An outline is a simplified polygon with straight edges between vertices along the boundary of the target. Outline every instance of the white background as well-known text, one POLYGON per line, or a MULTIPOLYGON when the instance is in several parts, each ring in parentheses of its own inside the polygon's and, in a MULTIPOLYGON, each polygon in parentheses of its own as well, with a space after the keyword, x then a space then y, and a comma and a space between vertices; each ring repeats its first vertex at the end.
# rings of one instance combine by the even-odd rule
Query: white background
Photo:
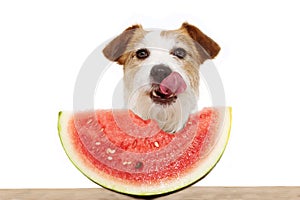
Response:
POLYGON ((83 176, 69 161, 61 146, 56 129, 58 110, 71 110, 73 105, 73 91, 76 78, 82 64, 90 53, 104 41, 118 34, 131 24, 142 23, 144 27, 174 29, 179 28, 183 21, 187 21, 197 26, 221 45, 222 50, 214 62, 222 78, 226 93, 227 104, 233 107, 233 121, 230 141, 223 157, 211 174, 198 184, 206 186, 222 185, 226 186, 269 185, 300 185, 300 144, 299 112, 300 62, 299 53, 300 46, 299 5, 297 1, 193 1, 118 1, 101 1, 12 1, 0 2, 0 141, 0 188, 87 187, 96 187, 96 185, 83 176))

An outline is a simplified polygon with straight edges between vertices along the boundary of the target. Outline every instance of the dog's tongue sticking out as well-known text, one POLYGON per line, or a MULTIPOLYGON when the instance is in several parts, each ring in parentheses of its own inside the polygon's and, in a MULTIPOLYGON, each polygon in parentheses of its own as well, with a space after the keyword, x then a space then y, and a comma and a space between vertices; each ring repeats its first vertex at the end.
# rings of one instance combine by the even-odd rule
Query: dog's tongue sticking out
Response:
POLYGON ((160 84, 160 91, 164 94, 166 95, 179 94, 183 92, 184 92, 187 87, 187 86, 181 75, 177 72, 172 72, 171 74, 164 79, 162 81, 160 84))

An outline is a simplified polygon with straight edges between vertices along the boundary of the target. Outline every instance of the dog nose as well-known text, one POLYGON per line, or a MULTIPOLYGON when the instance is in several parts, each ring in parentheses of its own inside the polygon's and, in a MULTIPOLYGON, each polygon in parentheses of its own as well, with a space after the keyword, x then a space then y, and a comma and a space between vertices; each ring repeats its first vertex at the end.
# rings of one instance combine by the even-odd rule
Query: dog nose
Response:
POLYGON ((172 71, 168 66, 160 64, 161 65, 156 65, 152 67, 150 74, 150 75, 152 79, 155 83, 161 83, 163 79, 164 79, 169 75, 170 75, 172 71))

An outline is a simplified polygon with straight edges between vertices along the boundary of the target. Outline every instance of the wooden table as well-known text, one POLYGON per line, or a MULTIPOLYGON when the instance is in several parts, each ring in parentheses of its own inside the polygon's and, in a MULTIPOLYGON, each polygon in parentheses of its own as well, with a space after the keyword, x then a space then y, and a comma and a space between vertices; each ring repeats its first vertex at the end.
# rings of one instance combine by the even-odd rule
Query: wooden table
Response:
MULTIPOLYGON (((167 196, 159 197, 156 199, 163 200, 171 199, 169 200, 300 200, 300 187, 192 187, 167 196)), ((135 199, 135 198, 116 193, 104 189, 100 189, 93 188, 95 189, 0 189, 0 200, 70 200, 126 200, 135 199)))

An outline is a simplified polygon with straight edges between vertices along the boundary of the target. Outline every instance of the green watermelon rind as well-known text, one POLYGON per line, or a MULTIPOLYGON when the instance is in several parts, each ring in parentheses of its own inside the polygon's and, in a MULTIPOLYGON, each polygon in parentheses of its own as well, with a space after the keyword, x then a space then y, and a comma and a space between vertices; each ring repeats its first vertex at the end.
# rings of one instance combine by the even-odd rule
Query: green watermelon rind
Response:
POLYGON ((76 163, 71 157, 68 152, 66 147, 63 141, 61 132, 62 130, 61 125, 60 121, 61 123, 61 118, 64 113, 65 113, 67 112, 60 111, 58 115, 58 125, 57 125, 60 141, 63 148, 68 158, 71 162, 77 169, 78 170, 85 176, 90 180, 95 183, 107 189, 110 189, 101 184, 96 182, 96 181, 89 177, 89 175, 84 172, 76 163))
MULTIPOLYGON (((197 178, 192 178, 188 181, 183 184, 181 184, 183 181, 176 186, 170 187, 168 182, 166 188, 157 187, 157 191, 152 189, 156 187, 154 186, 151 190, 141 188, 143 187, 133 186, 139 189, 133 191, 132 189, 132 185, 125 185, 121 190, 120 186, 122 183, 117 181, 113 184, 104 184, 107 182, 114 182, 111 177, 103 178, 98 174, 96 175, 93 169, 89 169, 84 162, 82 157, 76 155, 76 149, 71 145, 67 143, 71 140, 65 135, 69 132, 64 132, 64 124, 66 127, 68 123, 62 123, 64 122, 68 122, 73 113, 60 111, 58 115, 58 130, 60 141, 66 154, 68 158, 77 169, 84 175, 93 182, 105 188, 119 193, 136 196, 159 196, 175 192, 181 190, 194 184, 202 179, 209 174, 219 161, 224 153, 229 140, 231 127, 232 115, 232 111, 231 107, 225 107, 224 123, 225 127, 223 126, 221 131, 222 131, 218 142, 215 146, 213 150, 217 150, 222 151, 215 154, 219 155, 214 157, 213 161, 209 162, 209 167, 206 167, 205 173, 200 173, 201 175, 191 176, 197 178), (220 145, 220 140, 223 139, 223 143, 220 145), (217 149, 216 147, 217 145, 222 146, 217 149), (131 187, 131 190, 126 190, 131 187)), ((194 171, 201 171, 201 167, 197 167, 194 171)), ((211 157, 210 153, 207 157, 211 157)), ((105 177, 107 175, 101 174, 105 177)), ((186 176, 182 177, 186 179, 186 176)))

